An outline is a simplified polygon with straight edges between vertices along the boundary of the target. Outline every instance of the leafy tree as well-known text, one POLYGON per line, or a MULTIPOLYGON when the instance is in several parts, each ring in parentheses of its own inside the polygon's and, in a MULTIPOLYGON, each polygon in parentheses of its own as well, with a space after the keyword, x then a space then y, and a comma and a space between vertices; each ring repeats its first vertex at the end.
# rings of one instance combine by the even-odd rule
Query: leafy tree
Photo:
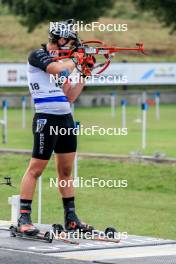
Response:
POLYGON ((74 0, 37 0, 39 1, 33 0, 1 0, 2 4, 8 5, 11 12, 16 15, 20 17, 20 21, 23 25, 27 26, 29 31, 31 31, 39 24, 43 22, 52 21, 58 21, 64 19, 73 18, 80 21, 81 20, 85 22, 90 22, 97 19, 105 13, 108 8, 112 8, 115 0, 74 0))
POLYGON ((174 0, 133 0, 138 8, 142 11, 148 10, 153 12, 153 13, 159 21, 164 22, 165 25, 171 27, 171 32, 173 33, 176 29, 176 1, 174 0))

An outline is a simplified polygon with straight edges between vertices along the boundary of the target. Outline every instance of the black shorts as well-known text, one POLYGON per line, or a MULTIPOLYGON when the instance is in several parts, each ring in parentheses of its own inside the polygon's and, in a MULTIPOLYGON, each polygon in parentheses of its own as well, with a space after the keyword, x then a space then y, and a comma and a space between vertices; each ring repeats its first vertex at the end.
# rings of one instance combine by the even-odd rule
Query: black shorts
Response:
POLYGON ((59 115, 39 113, 35 113, 33 120, 33 128, 34 142, 32 156, 34 158, 45 160, 49 160, 53 151, 56 153, 65 153, 76 152, 77 144, 77 137, 73 129, 75 128, 73 118, 71 114, 59 115))

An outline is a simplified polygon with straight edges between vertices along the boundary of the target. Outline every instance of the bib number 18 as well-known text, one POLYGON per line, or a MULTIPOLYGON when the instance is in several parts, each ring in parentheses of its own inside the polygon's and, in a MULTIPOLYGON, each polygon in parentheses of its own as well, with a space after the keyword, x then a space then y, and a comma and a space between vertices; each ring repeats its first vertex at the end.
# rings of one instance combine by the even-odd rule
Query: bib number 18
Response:
POLYGON ((39 90, 40 88, 38 83, 30 83, 30 85, 33 91, 34 90, 39 90))

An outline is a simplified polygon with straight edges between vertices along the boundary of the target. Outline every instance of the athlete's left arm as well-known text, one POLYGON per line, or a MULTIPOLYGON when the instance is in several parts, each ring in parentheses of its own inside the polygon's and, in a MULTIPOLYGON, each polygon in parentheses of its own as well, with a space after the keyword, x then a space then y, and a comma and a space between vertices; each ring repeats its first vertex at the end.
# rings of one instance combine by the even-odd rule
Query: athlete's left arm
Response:
POLYGON ((63 88, 64 93, 68 98, 69 102, 71 102, 71 103, 75 101, 81 93, 85 84, 85 82, 84 78, 80 76, 79 82, 75 85, 74 86, 70 83, 67 83, 63 84, 62 88, 63 88))

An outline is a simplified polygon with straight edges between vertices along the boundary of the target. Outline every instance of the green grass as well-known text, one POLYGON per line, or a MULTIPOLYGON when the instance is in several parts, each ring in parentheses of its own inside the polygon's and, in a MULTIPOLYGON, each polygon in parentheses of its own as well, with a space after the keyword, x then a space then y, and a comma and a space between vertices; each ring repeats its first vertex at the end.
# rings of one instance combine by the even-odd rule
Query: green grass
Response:
MULTIPOLYGON (((156 122, 155 115, 155 107, 150 107, 147 113, 147 148, 144 150, 141 149, 141 124, 135 122, 135 119, 139 117, 140 111, 136 106, 127 106, 127 120, 128 136, 101 136, 97 134, 93 136, 79 135, 79 151, 82 152, 107 153, 112 154, 128 154, 133 151, 141 151, 143 154, 152 155, 156 152, 161 152, 171 157, 175 157, 175 136, 176 124, 173 120, 173 118, 176 114, 176 107, 173 105, 161 105, 161 119, 156 122)), ((5 145, 0 142, 0 147, 24 149, 32 149, 32 134, 31 130, 32 114, 30 110, 27 111, 27 128, 22 130, 22 114, 20 109, 9 109, 8 116, 8 144, 5 145)), ((113 118, 111 115, 110 107, 82 108, 76 108, 75 119, 80 121, 84 127, 99 126, 105 128, 112 127, 121 128, 121 109, 118 105, 117 112, 117 116, 113 118)), ((0 120, 2 116, 2 110, 0 113, 0 120)))
MULTIPOLYGON (((167 238, 176 239, 175 216, 176 218, 175 203, 176 181, 176 166, 167 165, 145 164, 131 164, 98 160, 79 160, 79 176, 88 179, 95 177, 106 180, 110 179, 115 180, 128 180, 128 188, 100 188, 96 186, 95 188, 76 188, 76 203, 79 216, 84 220, 92 224, 98 228, 102 229, 106 226, 111 225, 117 227, 122 232, 127 232, 130 234, 134 234, 167 238)), ((17 188, 11 188, 7 186, 1 185, 0 214, 0 219, 10 219, 10 206, 7 205, 7 200, 10 195, 19 193, 19 186, 21 178, 27 166, 30 157, 27 155, 0 155, 0 176, 1 180, 5 176, 11 176, 14 184, 17 188)), ((56 177, 53 158, 49 164, 43 175, 43 197, 42 195, 43 210, 42 221, 45 223, 63 222, 63 212, 61 200, 58 198, 57 189, 49 187, 49 179, 56 177)), ((35 196, 33 211, 33 220, 37 222, 37 197, 35 196)))

